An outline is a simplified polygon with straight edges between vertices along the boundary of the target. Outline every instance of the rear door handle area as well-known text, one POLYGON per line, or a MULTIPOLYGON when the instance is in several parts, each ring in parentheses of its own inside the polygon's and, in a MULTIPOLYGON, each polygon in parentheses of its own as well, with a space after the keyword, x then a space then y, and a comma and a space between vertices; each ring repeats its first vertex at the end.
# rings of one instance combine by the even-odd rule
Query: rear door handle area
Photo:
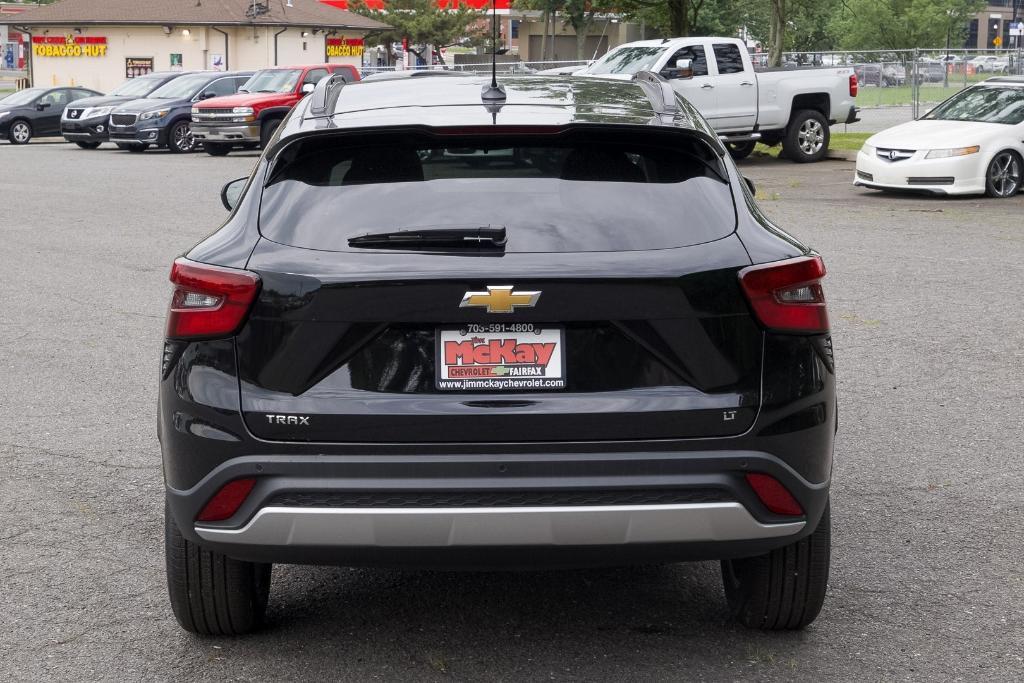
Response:
POLYGON ((713 89, 715 85, 708 83, 706 83, 701 86, 702 89, 713 89))
POLYGON ((749 81, 745 81, 740 83, 741 86, 745 86, 747 87, 755 85, 751 82, 749 81))

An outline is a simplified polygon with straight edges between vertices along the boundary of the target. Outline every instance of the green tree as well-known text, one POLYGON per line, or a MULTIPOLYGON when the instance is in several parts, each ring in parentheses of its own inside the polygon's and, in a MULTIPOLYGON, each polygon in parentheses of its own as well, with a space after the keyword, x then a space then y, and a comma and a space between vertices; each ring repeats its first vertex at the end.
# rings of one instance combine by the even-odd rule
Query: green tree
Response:
POLYGON ((848 0, 832 18, 831 26, 841 48, 849 50, 890 50, 939 47, 945 45, 948 30, 952 44, 961 45, 965 36, 969 17, 985 8, 985 0, 848 0))
POLYGON ((669 37, 675 37, 695 35, 733 35, 742 23, 738 15, 738 2, 734 0, 621 0, 617 6, 632 21, 642 21, 658 35, 669 37))
POLYGON ((490 38, 490 23, 486 20, 489 13, 468 7, 460 3, 458 10, 439 9, 436 0, 391 0, 384 11, 371 9, 361 0, 354 0, 349 6, 350 11, 388 24, 392 29, 369 35, 366 39, 374 44, 389 46, 404 39, 408 41, 410 51, 430 64, 432 56, 423 54, 416 49, 419 45, 432 45, 436 49, 455 45, 477 45, 490 38))

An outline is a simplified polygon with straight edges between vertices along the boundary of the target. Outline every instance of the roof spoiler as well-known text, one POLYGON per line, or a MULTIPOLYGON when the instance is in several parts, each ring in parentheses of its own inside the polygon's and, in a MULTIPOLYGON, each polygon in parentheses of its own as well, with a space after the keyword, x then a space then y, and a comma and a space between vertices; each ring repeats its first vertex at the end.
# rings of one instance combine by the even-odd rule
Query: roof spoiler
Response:
POLYGON ((641 85, 653 108, 657 114, 673 116, 681 111, 676 99, 675 93, 670 84, 665 78, 658 74, 650 71, 639 71, 632 78, 641 85))
POLYGON ((310 114, 314 117, 331 115, 341 90, 344 85, 348 82, 344 71, 338 71, 321 79, 316 85, 311 95, 310 114))

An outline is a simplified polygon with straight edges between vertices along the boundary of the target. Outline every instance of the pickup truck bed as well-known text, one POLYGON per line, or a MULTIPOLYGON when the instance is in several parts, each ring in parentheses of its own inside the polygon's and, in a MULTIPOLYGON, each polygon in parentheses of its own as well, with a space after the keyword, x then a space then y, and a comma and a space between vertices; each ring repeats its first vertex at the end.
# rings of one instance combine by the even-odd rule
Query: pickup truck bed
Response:
POLYGON ((857 80, 852 67, 816 67, 793 69, 755 69, 743 41, 731 38, 690 37, 674 39, 640 41, 619 46, 597 62, 575 74, 581 77, 628 79, 640 71, 652 71, 665 77, 677 93, 696 106, 729 145, 735 157, 747 156, 757 140, 769 145, 782 144, 786 157, 797 162, 818 161, 827 154, 830 124, 858 121, 855 103, 857 80))

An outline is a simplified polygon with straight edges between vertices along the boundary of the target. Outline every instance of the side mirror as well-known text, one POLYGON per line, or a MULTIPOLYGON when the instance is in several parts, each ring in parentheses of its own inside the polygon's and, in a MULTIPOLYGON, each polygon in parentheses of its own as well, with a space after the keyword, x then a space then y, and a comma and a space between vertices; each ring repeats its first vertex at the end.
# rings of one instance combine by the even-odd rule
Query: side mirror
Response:
POLYGON ((756 188, 754 183, 749 177, 743 176, 743 180, 748 188, 752 196, 756 196, 756 188))
POLYGON ((216 93, 212 92, 203 92, 200 96, 200 100, 204 100, 212 98, 217 96, 216 93))
POLYGON ((315 84, 309 83, 302 84, 301 91, 303 94, 307 94, 312 93, 315 89, 315 84))
POLYGON ((237 205, 248 180, 248 176, 230 181, 223 186, 220 194, 222 203, 228 211, 233 211, 237 205))
POLYGON ((43 111, 51 107, 51 103, 37 103, 36 107, 37 111, 43 111))
POLYGON ((678 59, 676 62, 676 68, 678 72, 677 78, 684 79, 689 79, 694 76, 693 63, 691 59, 678 59))

